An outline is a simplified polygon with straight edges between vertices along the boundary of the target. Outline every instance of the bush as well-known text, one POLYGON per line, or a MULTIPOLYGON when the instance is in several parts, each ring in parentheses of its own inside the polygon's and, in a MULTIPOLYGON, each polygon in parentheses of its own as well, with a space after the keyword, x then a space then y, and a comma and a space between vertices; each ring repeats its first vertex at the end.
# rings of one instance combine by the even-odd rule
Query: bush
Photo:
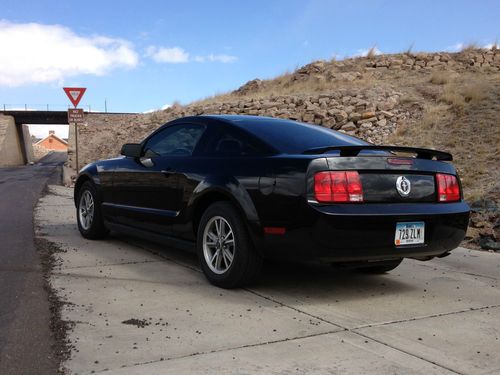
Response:
POLYGON ((469 102, 476 103, 480 102, 487 97, 488 88, 486 82, 479 82, 470 84, 464 86, 461 91, 462 95, 464 98, 465 102, 469 102))
POLYGON ((430 80, 431 83, 441 85, 446 84, 450 82, 452 77, 450 73, 445 71, 437 71, 437 70, 432 72, 430 80))

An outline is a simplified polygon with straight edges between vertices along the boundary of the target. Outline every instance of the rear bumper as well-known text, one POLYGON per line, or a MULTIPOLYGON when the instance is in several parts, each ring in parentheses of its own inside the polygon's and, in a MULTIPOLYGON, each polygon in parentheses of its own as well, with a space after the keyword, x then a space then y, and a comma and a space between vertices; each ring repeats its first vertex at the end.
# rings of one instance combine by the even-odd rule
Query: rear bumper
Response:
POLYGON ((267 235, 259 236, 258 245, 264 255, 272 256, 316 259, 327 262, 343 262, 390 259, 409 257, 429 257, 441 255, 457 247, 465 236, 469 219, 469 206, 464 202, 447 204, 431 204, 353 205, 309 206, 300 224, 292 227, 287 227, 285 235, 267 235), (416 246, 396 247, 394 241, 396 222, 424 221, 425 225, 425 244, 416 246))

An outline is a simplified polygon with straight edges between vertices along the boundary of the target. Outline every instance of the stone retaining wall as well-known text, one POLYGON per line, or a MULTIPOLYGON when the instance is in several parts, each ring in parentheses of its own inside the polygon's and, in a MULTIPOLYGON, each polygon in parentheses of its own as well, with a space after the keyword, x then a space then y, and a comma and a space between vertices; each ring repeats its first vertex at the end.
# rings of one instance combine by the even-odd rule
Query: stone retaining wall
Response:
MULTIPOLYGON (((399 102, 400 93, 392 91, 354 91, 349 92, 341 91, 313 96, 279 96, 266 99, 254 99, 202 106, 175 106, 164 111, 150 114, 113 115, 105 114, 87 114, 86 123, 79 127, 79 161, 80 167, 94 160, 118 155, 122 144, 128 142, 138 142, 160 125, 178 117, 207 114, 237 114, 285 118, 312 123, 339 130, 348 134, 356 135, 375 143, 381 143, 394 131, 397 121, 405 116, 396 107, 399 102)), ((68 155, 70 165, 76 170, 74 130, 70 129, 68 155)))

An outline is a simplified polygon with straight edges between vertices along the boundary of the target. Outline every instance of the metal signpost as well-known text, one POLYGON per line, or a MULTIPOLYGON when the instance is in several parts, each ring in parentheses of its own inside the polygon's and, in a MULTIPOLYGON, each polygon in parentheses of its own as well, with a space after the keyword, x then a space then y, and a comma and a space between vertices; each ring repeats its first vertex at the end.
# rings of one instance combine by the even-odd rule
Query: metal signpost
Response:
POLYGON ((68 124, 74 124, 75 136, 75 147, 76 167, 77 173, 79 170, 79 166, 78 143, 78 128, 77 124, 84 122, 84 113, 83 109, 78 109, 77 107, 82 97, 86 90, 86 88, 81 88, 67 87, 63 89, 73 105, 74 105, 74 108, 68 108, 68 124))

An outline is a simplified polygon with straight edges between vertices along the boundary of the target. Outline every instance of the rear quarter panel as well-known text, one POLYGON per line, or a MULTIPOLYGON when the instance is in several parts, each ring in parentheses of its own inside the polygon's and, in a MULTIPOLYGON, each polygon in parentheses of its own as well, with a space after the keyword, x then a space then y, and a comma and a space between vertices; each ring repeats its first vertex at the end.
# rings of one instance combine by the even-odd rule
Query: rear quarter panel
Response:
MULTIPOLYGON (((262 226, 285 225, 293 225, 300 217, 300 212, 305 209, 306 179, 307 164, 311 161, 307 158, 279 157, 205 158, 186 159, 178 168, 185 171, 186 195, 183 203, 184 221, 190 220, 197 204, 206 194, 213 192, 223 192, 229 196, 242 212, 254 231, 261 231, 262 226)), ((262 233, 253 233, 258 235, 262 233)))

